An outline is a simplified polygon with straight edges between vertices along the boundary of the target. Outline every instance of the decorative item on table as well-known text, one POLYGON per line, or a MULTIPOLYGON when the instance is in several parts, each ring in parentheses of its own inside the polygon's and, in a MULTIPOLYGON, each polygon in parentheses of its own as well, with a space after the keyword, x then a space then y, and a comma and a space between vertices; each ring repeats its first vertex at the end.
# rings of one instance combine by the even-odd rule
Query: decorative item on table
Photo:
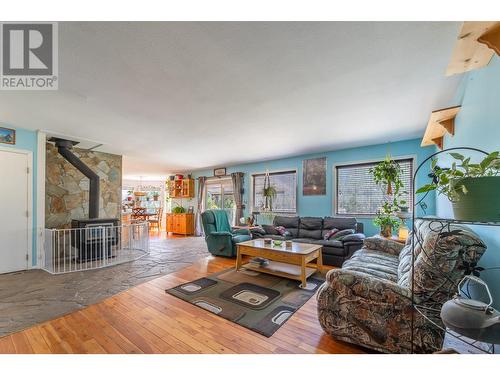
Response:
POLYGON ((265 238, 264 240, 264 244, 269 245, 272 243, 272 240, 268 238, 265 238))
POLYGON ((181 174, 176 174, 175 177, 176 180, 183 180, 184 178, 185 177, 181 174))
POLYGON ((500 344, 500 312, 492 307, 493 299, 487 284, 482 280, 475 276, 467 275, 461 281, 458 286, 458 292, 455 298, 443 304, 440 315, 445 326, 451 330, 459 334, 478 341, 494 344, 500 344), (471 288, 466 284, 471 282, 483 286, 489 299, 487 303, 467 297, 462 297, 463 291, 471 288))
POLYGON ((13 129, 6 128, 2 127, 0 127, 0 143, 2 143, 14 145, 16 142, 16 131, 13 129))
POLYGON ((187 212, 192 214, 193 212, 194 214, 194 206, 189 206, 187 212))
POLYGON ((282 240, 273 240, 273 246, 279 247, 280 246, 284 243, 283 242, 282 240))
POLYGON ((288 241, 285 241, 285 244, 286 248, 292 248, 293 244, 294 243, 290 240, 286 240, 288 241))
POLYGON ((398 231, 398 238, 403 241, 406 241, 408 237, 409 233, 409 229, 406 225, 406 221, 410 218, 411 218, 411 214, 409 212, 409 208, 407 207, 400 207, 400 211, 396 213, 396 216, 401 220, 401 224, 398 231))
POLYGON ((303 160, 303 195, 326 195, 326 177, 327 161, 326 157, 322 157, 313 159, 303 160))
POLYGON ((213 171, 215 177, 225 176, 226 174, 226 168, 218 168, 214 169, 214 173, 213 171))
POLYGON ((432 159, 431 166, 433 179, 431 183, 423 186, 416 193, 426 193, 434 190, 446 196, 452 204, 455 219, 460 220, 478 222, 500 222, 500 187, 500 152, 496 151, 486 155, 479 163, 471 163, 471 158, 455 152, 448 153, 454 160, 449 168, 442 168, 437 165, 439 159, 432 159))

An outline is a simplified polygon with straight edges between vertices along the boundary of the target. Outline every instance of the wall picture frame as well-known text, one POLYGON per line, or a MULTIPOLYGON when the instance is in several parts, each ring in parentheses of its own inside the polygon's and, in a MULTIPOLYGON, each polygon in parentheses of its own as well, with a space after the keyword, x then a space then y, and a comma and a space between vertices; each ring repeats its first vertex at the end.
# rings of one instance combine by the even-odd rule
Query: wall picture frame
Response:
POLYGON ((326 195, 326 178, 327 160, 325 156, 318 158, 303 160, 303 196, 320 195, 326 195))
POLYGON ((13 129, 8 128, 0 127, 0 143, 9 144, 14 145, 16 142, 16 131, 13 129))
POLYGON ((214 170, 214 176, 216 177, 225 176, 226 174, 226 168, 217 168, 215 169, 214 170))

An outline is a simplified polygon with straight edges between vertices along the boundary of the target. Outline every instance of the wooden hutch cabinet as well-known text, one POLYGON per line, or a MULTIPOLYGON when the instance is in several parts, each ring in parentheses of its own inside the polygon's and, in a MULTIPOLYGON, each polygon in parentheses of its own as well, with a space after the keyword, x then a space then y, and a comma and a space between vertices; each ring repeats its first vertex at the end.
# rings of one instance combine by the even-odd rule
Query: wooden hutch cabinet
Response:
POLYGON ((178 234, 189 235, 194 235, 194 213, 184 213, 178 214, 168 213, 167 216, 167 232, 178 234))
POLYGON ((169 196, 172 198, 194 198, 195 194, 194 189, 194 179, 177 179, 170 181, 169 187, 169 196))

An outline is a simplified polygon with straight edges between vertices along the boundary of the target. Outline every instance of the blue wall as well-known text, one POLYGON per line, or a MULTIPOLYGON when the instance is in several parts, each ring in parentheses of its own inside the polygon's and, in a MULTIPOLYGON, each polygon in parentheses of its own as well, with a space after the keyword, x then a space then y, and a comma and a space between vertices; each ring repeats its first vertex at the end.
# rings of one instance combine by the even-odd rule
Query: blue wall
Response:
MULTIPOLYGON (((488 152, 500 150, 500 59, 495 55, 487 67, 473 71, 465 76, 454 103, 462 106, 455 123, 455 133, 453 137, 449 136, 445 137, 445 148, 464 146, 480 148, 488 152)), ((488 248, 481 260, 481 265, 486 268, 500 266, 500 228, 475 226, 471 228, 486 242, 488 248)), ((496 308, 500 308, 500 270, 484 271, 481 276, 493 290, 496 308)), ((446 197, 437 196, 437 212, 439 216, 453 217, 451 206, 446 197)))
POLYGON ((16 128, 7 124, 2 124, 3 127, 11 128, 16 130, 16 145, 11 145, 0 143, 1 148, 2 147, 19 149, 31 151, 33 156, 32 165, 33 188, 32 193, 32 197, 33 205, 32 209, 33 227, 32 229, 33 233, 32 252, 32 265, 36 267, 37 261, 37 206, 36 202, 37 182, 37 132, 20 128, 16 128))
MULTIPOLYGON (((245 214, 248 214, 250 202, 249 195, 252 174, 264 172, 267 168, 271 172, 277 170, 297 170, 298 174, 297 210, 299 216, 331 216, 333 211, 332 177, 334 165, 359 161, 367 161, 384 158, 388 152, 394 157, 403 156, 415 156, 417 164, 434 152, 434 147, 420 148, 421 139, 414 139, 405 141, 354 148, 300 156, 263 162, 227 167, 227 173, 240 172, 245 172, 245 189, 244 202, 246 206, 245 214), (327 191, 325 196, 302 196, 302 160, 307 159, 327 156, 327 191)), ((371 218, 358 219, 365 224, 365 234, 372 235, 378 233, 379 229, 372 225, 371 218)), ((435 198, 432 193, 426 201, 428 206, 427 214, 435 214, 435 198)), ((213 176, 213 170, 204 170, 191 173, 195 178, 201 176, 213 176)), ((417 186, 423 183, 424 173, 417 177, 417 186)))

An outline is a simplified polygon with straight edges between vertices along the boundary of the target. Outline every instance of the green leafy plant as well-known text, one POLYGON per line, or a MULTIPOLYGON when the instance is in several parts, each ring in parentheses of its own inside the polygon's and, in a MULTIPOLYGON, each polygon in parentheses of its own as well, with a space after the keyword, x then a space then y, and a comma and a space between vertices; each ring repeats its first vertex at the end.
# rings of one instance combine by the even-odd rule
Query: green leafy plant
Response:
POLYGON ((384 160, 373 167, 369 169, 375 183, 383 188, 386 193, 385 201, 377 211, 376 216, 373 221, 374 225, 381 227, 381 234, 387 237, 391 235, 392 231, 398 228, 402 222, 394 215, 402 209, 407 209, 407 202, 401 198, 406 192, 401 190, 403 187, 403 182, 401 178, 402 172, 400 165, 389 156, 388 154, 384 160))
POLYGON ((467 194, 468 190, 466 184, 466 178, 476 178, 496 176, 500 176, 500 162, 499 151, 495 151, 487 155, 483 160, 478 163, 471 163, 470 157, 467 158, 459 153, 449 153, 455 159, 450 168, 441 168, 437 165, 438 159, 433 159, 431 163, 431 168, 433 172, 434 176, 432 183, 423 186, 417 190, 417 193, 423 193, 435 190, 440 194, 445 195, 452 202, 456 202, 460 200, 460 193, 467 194))
POLYGON ((175 202, 176 205, 177 206, 172 208, 172 213, 177 214, 185 213, 186 211, 186 209, 178 204, 178 203, 175 202))
POLYGON ((376 184, 385 186, 387 195, 394 195, 396 196, 400 194, 400 190, 403 186, 403 182, 401 178, 402 171, 400 166, 397 162, 392 159, 390 155, 387 155, 385 159, 381 162, 377 163, 374 167, 370 168, 369 171, 371 173, 376 184))

